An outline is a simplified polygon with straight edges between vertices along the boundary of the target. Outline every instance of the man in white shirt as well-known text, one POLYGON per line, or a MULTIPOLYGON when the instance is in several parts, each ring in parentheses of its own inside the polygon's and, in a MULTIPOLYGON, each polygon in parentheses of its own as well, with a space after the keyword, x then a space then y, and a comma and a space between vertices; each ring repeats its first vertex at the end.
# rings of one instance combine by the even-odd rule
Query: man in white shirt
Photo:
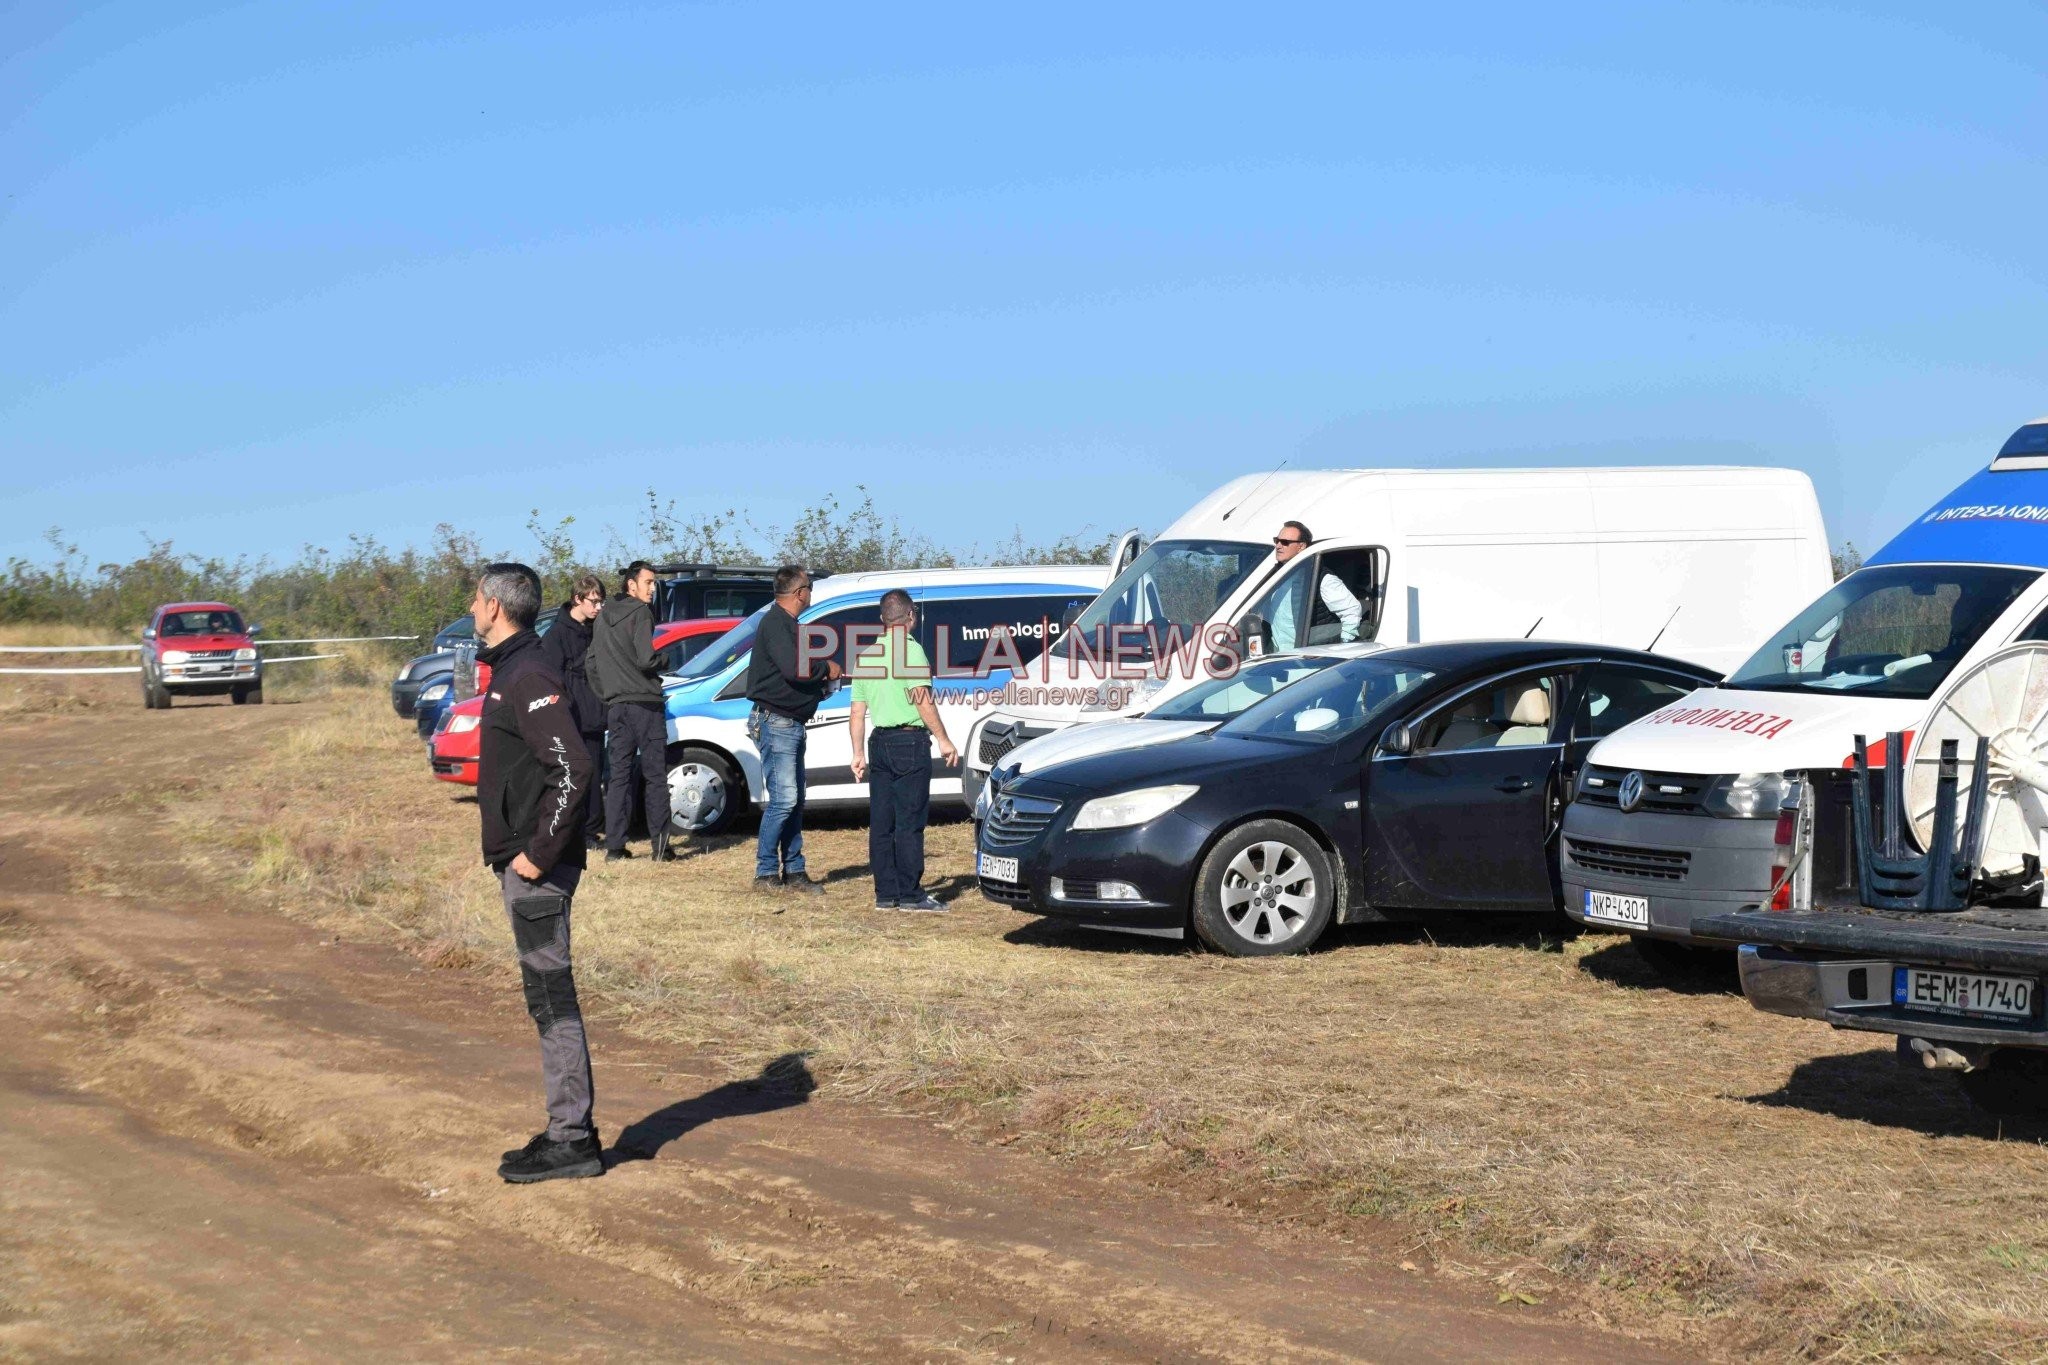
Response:
MULTIPOLYGON (((1340 628, 1339 641, 1350 642, 1358 639, 1364 613, 1359 600, 1337 575, 1326 572, 1321 575, 1318 591, 1321 603, 1337 620, 1340 628)), ((1275 606, 1269 625, 1274 651, 1286 651, 1296 647, 1296 628, 1302 576, 1297 574, 1275 606)), ((1302 522, 1289 520, 1273 538, 1275 561, 1283 566, 1302 553, 1313 543, 1313 537, 1302 522)))

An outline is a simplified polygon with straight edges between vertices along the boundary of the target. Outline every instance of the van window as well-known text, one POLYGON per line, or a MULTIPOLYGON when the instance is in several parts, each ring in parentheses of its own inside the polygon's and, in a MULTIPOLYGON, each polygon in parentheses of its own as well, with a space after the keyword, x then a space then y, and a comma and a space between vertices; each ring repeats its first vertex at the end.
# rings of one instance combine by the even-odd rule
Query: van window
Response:
POLYGON ((701 616, 708 618, 744 617, 773 600, 773 588, 710 587, 704 592, 701 616))
POLYGON ((1447 753, 1478 749, 1524 747, 1547 744, 1568 674, 1530 673, 1478 688, 1454 700, 1416 724, 1412 754, 1447 753))
POLYGON ((1239 628, 1259 641, 1261 652, 1283 652, 1304 646, 1371 640, 1376 633, 1379 595, 1378 549, 1340 549, 1301 558, 1235 622, 1239 628), (1306 589, 1311 582, 1317 586, 1313 594, 1306 589))
MULTIPOLYGON (((1192 639, 1226 599, 1271 553, 1268 544, 1247 542, 1178 540, 1154 542, 1091 603, 1062 638, 1060 654, 1070 654, 1075 636, 1087 637, 1091 649, 1107 650, 1115 626, 1149 627, 1152 636, 1162 637, 1176 627, 1182 639, 1192 639)), ((1162 639, 1128 640, 1130 656, 1135 657, 1140 642, 1147 651, 1162 639)))
POLYGON ((1704 684, 1687 683, 1667 674, 1609 664, 1593 665, 1584 669, 1584 682, 1572 732, 1573 739, 1582 741, 1603 738, 1666 704, 1681 699, 1704 684))
POLYGON ((1860 569, 1837 584, 1778 633, 1760 651, 1728 677, 1725 687, 1769 691, 1829 691, 1925 701, 1997 618, 2040 576, 2038 571, 1970 565, 1899 565, 1860 569))
POLYGON ((994 639, 1006 636, 1016 641, 1018 656, 1028 663, 1044 650, 1046 639, 1057 640, 1069 615, 1085 609, 1095 594, 1078 589, 975 598, 948 598, 919 603, 916 636, 937 674, 963 673, 975 668, 994 639))

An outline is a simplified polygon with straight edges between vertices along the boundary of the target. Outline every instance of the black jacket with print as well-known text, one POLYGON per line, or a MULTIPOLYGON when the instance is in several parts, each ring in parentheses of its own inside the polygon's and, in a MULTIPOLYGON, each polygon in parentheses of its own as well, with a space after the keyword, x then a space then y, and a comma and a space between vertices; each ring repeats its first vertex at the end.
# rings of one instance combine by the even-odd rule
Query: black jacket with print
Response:
POLYGON ((539 648, 539 637, 527 629, 478 654, 478 662, 490 666, 491 674, 481 720, 478 789, 484 861, 497 870, 523 851, 543 874, 557 865, 583 867, 586 861, 583 831, 586 795, 594 776, 594 767, 577 730, 567 689, 539 648))

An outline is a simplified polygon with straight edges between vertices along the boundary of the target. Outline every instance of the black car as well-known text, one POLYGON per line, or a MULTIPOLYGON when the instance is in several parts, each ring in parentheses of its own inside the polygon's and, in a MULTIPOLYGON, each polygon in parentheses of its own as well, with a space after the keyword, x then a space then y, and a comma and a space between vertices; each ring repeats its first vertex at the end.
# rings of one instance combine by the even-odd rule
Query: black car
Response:
POLYGON ((392 684, 391 699, 395 712, 402 718, 413 720, 422 690, 437 683, 448 684, 452 682, 455 657, 453 650, 438 650, 410 660, 400 668, 392 684))
POLYGON ((1678 659, 1607 647, 1515 640, 1409 645, 1344 662, 1284 689, 1204 736, 1083 758, 1020 777, 999 791, 978 837, 978 884, 993 900, 1087 924, 1179 937, 1190 924, 1203 942, 1233 955, 1272 955, 1304 951, 1330 925, 1442 910, 1553 912, 1559 905, 1554 853, 1560 813, 1579 766, 1598 738, 1718 678, 1678 659))

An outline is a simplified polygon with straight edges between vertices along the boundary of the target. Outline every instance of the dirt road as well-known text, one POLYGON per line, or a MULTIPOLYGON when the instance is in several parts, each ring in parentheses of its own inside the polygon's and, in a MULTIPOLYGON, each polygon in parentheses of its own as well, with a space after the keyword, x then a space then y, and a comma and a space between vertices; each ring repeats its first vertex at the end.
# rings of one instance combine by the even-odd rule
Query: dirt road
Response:
POLYGON ((1039 1157, 966 1144, 926 1121, 815 1099, 803 1057, 763 1057, 759 1078, 721 1082, 688 1052, 634 1042, 597 1023, 597 1077, 614 1163, 605 1179, 514 1189, 495 1180, 495 1152, 522 1141, 538 1110, 535 1046, 518 1003, 460 971, 436 971, 375 942, 344 942, 194 876, 166 843, 180 834, 165 812, 208 784, 233 780, 234 755, 312 711, 308 707, 117 709, 17 720, 0 729, 0 1030, 0 1351, 27 1356, 519 1356, 1222 1359, 1642 1358, 1642 1345, 1497 1300, 1487 1282, 1409 1269, 1391 1232, 1378 1245, 1250 1227, 1230 1210, 1135 1193, 1039 1157))

